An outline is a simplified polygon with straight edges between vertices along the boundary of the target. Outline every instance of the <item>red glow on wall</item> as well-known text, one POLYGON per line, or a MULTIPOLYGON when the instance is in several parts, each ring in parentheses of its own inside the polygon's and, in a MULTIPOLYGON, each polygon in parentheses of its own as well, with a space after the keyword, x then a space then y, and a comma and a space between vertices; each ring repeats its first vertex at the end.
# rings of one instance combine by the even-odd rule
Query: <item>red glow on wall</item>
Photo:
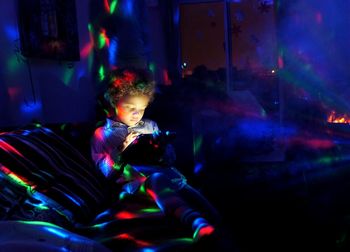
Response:
POLYGON ((107 13, 110 13, 110 6, 108 0, 104 0, 104 6, 107 13))
POLYGON ((168 70, 164 69, 163 72, 163 76, 164 84, 168 86, 172 84, 171 80, 169 79, 168 70))
POLYGON ((11 99, 13 99, 20 94, 21 90, 20 88, 16 87, 8 87, 7 91, 10 98, 11 99))
POLYGON ((284 66, 284 62, 282 56, 279 56, 278 59, 278 65, 279 69, 282 69, 284 66))
POLYGON ((320 24, 322 23, 323 19, 323 18, 322 14, 318 11, 319 12, 316 12, 315 18, 317 23, 320 24))
POLYGON ((90 53, 93 48, 93 44, 94 43, 90 42, 86 44, 81 51, 80 54, 83 59, 87 57, 90 53))

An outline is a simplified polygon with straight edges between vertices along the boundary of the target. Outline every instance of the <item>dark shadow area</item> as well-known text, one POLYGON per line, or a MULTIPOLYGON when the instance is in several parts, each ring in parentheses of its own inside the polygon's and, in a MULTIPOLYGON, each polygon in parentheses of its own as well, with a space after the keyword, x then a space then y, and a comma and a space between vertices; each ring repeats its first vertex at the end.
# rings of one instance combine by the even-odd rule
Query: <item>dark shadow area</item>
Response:
MULTIPOLYGON (((177 134, 175 143, 178 161, 178 166, 218 210, 222 217, 222 244, 229 252, 234 246, 243 251, 267 250, 272 251, 346 251, 349 246, 349 224, 350 202, 347 198, 350 188, 348 184, 350 172, 347 160, 349 149, 346 139, 349 130, 347 125, 341 126, 326 123, 326 111, 313 100, 299 102, 296 98, 288 100, 295 103, 296 110, 288 114, 288 120, 294 123, 292 127, 285 129, 284 142, 281 146, 282 136, 265 134, 264 137, 244 135, 240 123, 245 119, 244 114, 239 114, 239 110, 234 114, 226 113, 236 104, 220 93, 209 92, 211 88, 197 92, 196 88, 185 86, 178 87, 164 87, 150 108, 148 116, 156 120, 162 128, 174 130, 177 134), (283 158, 259 160, 255 158, 269 154, 277 146, 283 147, 283 158), (194 150, 199 132, 201 139, 201 147, 199 153, 194 150), (298 108, 307 112, 304 116, 298 116, 298 108), (196 162, 202 162, 202 169, 196 170, 196 162), (226 105, 216 106, 221 103, 226 105)), ((258 118, 255 122, 265 122, 269 129, 275 127, 271 121, 258 118)), ((262 129, 251 126, 257 131, 262 129)))

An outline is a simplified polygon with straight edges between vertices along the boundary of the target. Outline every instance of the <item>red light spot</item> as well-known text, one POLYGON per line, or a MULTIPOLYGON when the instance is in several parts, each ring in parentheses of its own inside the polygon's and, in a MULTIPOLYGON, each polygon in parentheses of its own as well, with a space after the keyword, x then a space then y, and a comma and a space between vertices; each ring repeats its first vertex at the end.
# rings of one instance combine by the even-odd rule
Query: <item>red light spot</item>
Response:
POLYGON ((152 199, 156 200, 157 198, 156 194, 152 191, 152 190, 148 189, 146 191, 152 198, 152 199))
POLYGON ((16 154, 22 157, 24 157, 20 152, 13 147, 7 143, 1 140, 0 141, 0 148, 1 148, 6 151, 9 152, 15 153, 16 154))
POLYGON ((135 214, 125 211, 123 211, 118 213, 114 216, 118 219, 133 219, 137 217, 135 214))
POLYGON ((214 231, 214 227, 209 225, 210 226, 206 226, 200 229, 199 232, 199 236, 201 237, 203 236, 212 234, 214 231))
POLYGON ((323 19, 323 17, 321 13, 319 12, 317 12, 315 16, 316 22, 319 24, 321 24, 323 19))

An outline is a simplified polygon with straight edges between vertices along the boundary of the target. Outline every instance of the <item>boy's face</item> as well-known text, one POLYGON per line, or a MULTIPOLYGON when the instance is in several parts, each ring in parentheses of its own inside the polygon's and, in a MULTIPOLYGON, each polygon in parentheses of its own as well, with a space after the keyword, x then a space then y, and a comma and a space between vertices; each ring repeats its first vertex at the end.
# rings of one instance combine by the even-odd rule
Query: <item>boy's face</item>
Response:
POLYGON ((140 96, 126 96, 117 102, 116 106, 116 110, 117 120, 118 120, 123 123, 130 127, 130 126, 134 126, 141 120, 148 105, 150 100, 150 98, 146 96, 142 95, 140 96))

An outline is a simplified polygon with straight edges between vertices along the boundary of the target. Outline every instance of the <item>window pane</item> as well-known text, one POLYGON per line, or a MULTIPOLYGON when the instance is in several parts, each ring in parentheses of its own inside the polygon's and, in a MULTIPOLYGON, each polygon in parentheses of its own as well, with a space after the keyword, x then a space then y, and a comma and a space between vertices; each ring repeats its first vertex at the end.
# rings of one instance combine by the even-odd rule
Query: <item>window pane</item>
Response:
POLYGON ((183 71, 183 75, 187 75, 191 74, 194 68, 200 65, 204 65, 208 70, 217 70, 218 68, 225 67, 225 52, 224 43, 225 39, 224 28, 224 4, 222 3, 207 3, 185 4, 180 5, 181 52, 183 71))
POLYGON ((279 98, 278 83, 276 75, 277 67, 277 53, 276 30, 274 5, 273 0, 268 1, 235 1, 230 4, 231 22, 232 45, 233 83, 232 87, 237 90, 249 90, 263 108, 267 115, 273 114, 277 116, 279 108, 279 98))

